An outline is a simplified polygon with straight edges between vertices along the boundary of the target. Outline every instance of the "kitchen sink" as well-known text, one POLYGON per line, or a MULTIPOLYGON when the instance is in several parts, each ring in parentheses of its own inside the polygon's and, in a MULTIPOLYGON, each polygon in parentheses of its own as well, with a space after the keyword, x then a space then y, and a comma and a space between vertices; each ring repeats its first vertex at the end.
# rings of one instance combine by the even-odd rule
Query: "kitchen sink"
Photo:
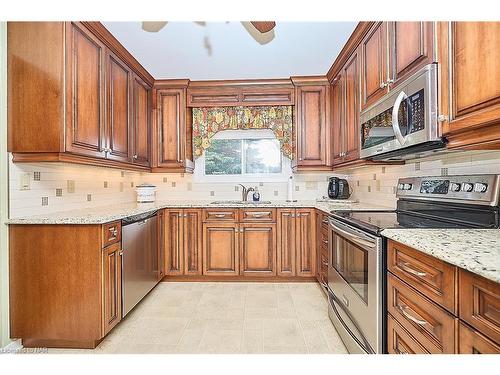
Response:
POLYGON ((213 205, 243 205, 247 204, 254 205, 271 204, 273 202, 269 201, 249 201, 231 200, 224 200, 220 201, 214 201, 210 203, 213 205))

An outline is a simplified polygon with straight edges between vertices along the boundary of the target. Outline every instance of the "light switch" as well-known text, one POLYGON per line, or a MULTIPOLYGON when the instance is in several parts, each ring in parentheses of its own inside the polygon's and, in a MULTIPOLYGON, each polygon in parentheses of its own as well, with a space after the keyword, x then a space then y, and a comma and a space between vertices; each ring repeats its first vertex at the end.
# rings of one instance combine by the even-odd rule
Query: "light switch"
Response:
POLYGON ((28 173, 22 173, 20 177, 20 190, 30 190, 30 174, 28 173))

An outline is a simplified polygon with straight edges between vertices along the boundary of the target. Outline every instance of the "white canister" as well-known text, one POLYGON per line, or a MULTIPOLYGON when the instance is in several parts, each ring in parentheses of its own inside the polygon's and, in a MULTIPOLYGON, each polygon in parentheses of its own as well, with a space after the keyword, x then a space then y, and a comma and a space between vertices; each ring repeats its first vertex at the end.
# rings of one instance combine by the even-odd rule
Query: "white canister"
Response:
POLYGON ((144 203, 154 202, 156 197, 156 186, 149 184, 142 184, 137 186, 136 190, 137 196, 137 202, 144 203))

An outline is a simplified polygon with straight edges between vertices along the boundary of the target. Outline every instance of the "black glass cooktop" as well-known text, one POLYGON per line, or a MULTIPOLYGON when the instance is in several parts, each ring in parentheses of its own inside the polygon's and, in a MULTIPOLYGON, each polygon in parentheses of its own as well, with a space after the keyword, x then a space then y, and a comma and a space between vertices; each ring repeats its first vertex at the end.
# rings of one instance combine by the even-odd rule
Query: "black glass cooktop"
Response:
POLYGON ((379 234, 383 229, 400 228, 500 228, 499 212, 498 208, 460 205, 426 203, 405 201, 399 200, 397 210, 391 211, 331 211, 332 217, 360 228, 375 234, 379 234))

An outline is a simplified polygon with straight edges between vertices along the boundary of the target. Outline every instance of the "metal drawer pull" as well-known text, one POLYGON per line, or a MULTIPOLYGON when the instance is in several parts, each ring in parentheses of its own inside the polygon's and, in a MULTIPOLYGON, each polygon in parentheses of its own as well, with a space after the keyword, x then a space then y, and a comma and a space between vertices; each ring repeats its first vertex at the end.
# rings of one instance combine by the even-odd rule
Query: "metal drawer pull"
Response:
POLYGON ((408 307, 404 306, 398 306, 400 311, 405 317, 419 325, 423 326, 427 324, 428 322, 424 320, 421 320, 415 317, 406 311, 408 307))
POLYGON ((267 216, 270 216, 270 212, 254 212, 249 214, 254 217, 259 218, 267 216))
POLYGON ((219 218, 223 218, 227 216, 229 214, 227 213, 223 213, 219 214, 214 214, 215 217, 219 218))
POLYGON ((418 271, 412 268, 409 263, 399 263, 398 266, 405 271, 416 276, 423 277, 427 276, 426 272, 424 272, 418 271))
POLYGON ((328 262, 322 262, 322 265, 327 266, 328 266, 328 262))
POLYGON ((115 227, 110 227, 109 230, 110 231, 112 236, 114 237, 112 238, 116 238, 117 236, 117 228, 115 227))
POLYGON ((323 240, 322 239, 323 243, 328 244, 328 240, 323 240))

